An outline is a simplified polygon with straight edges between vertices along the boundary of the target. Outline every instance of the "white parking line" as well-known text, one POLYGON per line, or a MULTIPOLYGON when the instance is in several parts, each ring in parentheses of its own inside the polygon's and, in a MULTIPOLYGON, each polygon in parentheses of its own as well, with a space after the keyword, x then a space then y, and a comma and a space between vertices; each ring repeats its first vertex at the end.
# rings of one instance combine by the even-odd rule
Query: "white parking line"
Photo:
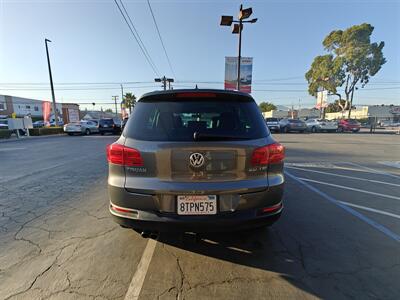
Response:
MULTIPOLYGON (((338 166, 333 164, 327 163, 292 163, 289 162, 285 163, 285 166, 296 167, 306 167, 322 169, 333 169, 358 172, 377 174, 377 171, 373 170, 371 172, 371 169, 367 170, 358 168, 350 167, 338 166)), ((345 164, 348 162, 337 162, 340 164, 345 164)))
POLYGON ((377 163, 381 164, 395 168, 399 168, 400 170, 400 161, 381 161, 377 163))
POLYGON ((322 174, 339 177, 357 180, 361 181, 365 181, 369 182, 374 183, 389 185, 393 186, 400 187, 400 184, 397 184, 391 183, 375 180, 362 178, 344 175, 331 173, 327 172, 320 171, 302 168, 290 166, 287 166, 287 168, 309 172, 315 173, 322 174))
POLYGON ((368 211, 369 211, 384 215, 389 216, 400 219, 400 215, 398 215, 384 211, 379 210, 368 207, 363 206, 343 201, 339 201, 339 202, 348 206, 350 206, 354 207, 368 211))
POLYGON ((27 148, 18 147, 20 148, 15 147, 13 148, 3 148, 1 149, 0 147, 0 151, 4 151, 2 152, 9 151, 15 151, 20 150, 24 150, 27 148))
POLYGON ((390 230, 384 226, 376 222, 355 210, 348 206, 342 203, 338 200, 328 195, 320 190, 305 182, 290 173, 286 171, 284 173, 292 179, 318 194, 326 200, 338 206, 359 219, 385 234, 385 235, 398 242, 400 242, 400 236, 390 230))
POLYGON ((306 178, 303 178, 299 177, 297 178, 303 181, 311 182, 319 184, 324 185, 335 187, 343 189, 350 190, 363 193, 369 194, 382 197, 398 200, 400 200, 400 197, 389 195, 373 192, 355 188, 334 184, 319 181, 306 178))
POLYGON ((384 175, 396 178, 400 178, 400 175, 396 175, 391 173, 379 170, 378 170, 364 166, 351 162, 341 162, 344 164, 349 164, 366 170, 370 171, 370 172, 384 175))
POLYGON ((133 276, 126 295, 124 299, 127 300, 136 300, 138 299, 143 286, 144 281, 157 243, 154 239, 149 239, 149 240, 143 253, 140 261, 138 265, 135 273, 133 276))

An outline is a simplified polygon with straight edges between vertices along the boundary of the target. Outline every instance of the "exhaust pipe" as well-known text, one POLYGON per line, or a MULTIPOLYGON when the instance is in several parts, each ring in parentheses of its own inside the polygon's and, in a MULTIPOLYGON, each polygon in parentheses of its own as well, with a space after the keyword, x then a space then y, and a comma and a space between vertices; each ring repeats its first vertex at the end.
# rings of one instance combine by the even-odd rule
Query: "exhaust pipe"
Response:
POLYGON ((151 233, 150 234, 150 238, 156 240, 158 239, 158 233, 157 232, 153 232, 151 233))
POLYGON ((150 233, 146 231, 142 231, 141 234, 142 237, 145 238, 149 238, 150 234, 150 233))
POLYGON ((141 234, 142 237, 145 238, 150 238, 156 240, 158 239, 158 232, 146 231, 142 231, 141 234))

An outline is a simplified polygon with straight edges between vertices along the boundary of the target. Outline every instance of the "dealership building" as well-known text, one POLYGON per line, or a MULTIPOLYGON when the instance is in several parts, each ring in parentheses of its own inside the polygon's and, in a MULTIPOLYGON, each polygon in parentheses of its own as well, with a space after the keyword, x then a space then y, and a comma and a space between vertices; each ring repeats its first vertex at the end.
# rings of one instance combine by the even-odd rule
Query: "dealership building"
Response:
MULTIPOLYGON (((0 118, 6 118, 11 117, 14 113, 18 117, 30 116, 34 119, 39 120, 43 120, 43 104, 45 101, 27 98, 5 95, 0 95, 0 118)), ((79 121, 79 105, 74 103, 56 103, 56 109, 60 119, 67 123, 75 121, 79 121)), ((51 104, 50 122, 55 120, 53 109, 53 105, 51 104)))
MULTIPOLYGON (((361 106, 351 110, 351 118, 359 120, 371 119, 377 122, 383 121, 387 121, 400 122, 400 106, 392 105, 372 105, 368 106, 361 106)), ((271 117, 280 118, 299 118, 304 119, 315 118, 319 118, 321 115, 320 109, 312 108, 311 109, 305 108, 298 110, 292 110, 288 108, 284 109, 272 110, 268 112, 263 112, 264 118, 271 117)), ((329 120, 340 119, 348 118, 348 110, 343 112, 329 113, 325 113, 325 118, 329 120)))
MULTIPOLYGON (((390 105, 372 105, 370 106, 365 106, 357 107, 356 109, 352 109, 351 114, 351 118, 360 120, 361 119, 373 119, 377 121, 389 121, 400 122, 400 106, 390 105)), ((348 117, 348 111, 344 111, 344 113, 340 112, 334 113, 326 113, 326 118, 331 120, 334 119, 340 119, 348 117)))

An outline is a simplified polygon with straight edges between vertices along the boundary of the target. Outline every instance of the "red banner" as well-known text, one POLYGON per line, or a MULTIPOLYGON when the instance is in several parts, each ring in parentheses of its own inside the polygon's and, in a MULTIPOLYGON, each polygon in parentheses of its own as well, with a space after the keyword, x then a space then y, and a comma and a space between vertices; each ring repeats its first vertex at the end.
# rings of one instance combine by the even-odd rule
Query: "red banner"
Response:
POLYGON ((47 101, 45 101, 42 103, 43 119, 44 123, 49 123, 49 120, 51 112, 51 102, 47 101))

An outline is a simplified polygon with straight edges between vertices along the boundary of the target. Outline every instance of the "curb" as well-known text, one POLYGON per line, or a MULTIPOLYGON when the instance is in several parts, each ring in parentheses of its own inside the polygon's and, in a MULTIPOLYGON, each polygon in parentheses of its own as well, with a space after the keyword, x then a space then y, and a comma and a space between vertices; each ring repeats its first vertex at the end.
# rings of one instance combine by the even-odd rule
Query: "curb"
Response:
POLYGON ((43 139, 53 137, 59 137, 68 136, 65 134, 56 134, 52 135, 36 136, 25 137, 19 138, 14 137, 6 139, 0 139, 0 144, 2 143, 13 142, 17 142, 27 140, 32 140, 43 139))

